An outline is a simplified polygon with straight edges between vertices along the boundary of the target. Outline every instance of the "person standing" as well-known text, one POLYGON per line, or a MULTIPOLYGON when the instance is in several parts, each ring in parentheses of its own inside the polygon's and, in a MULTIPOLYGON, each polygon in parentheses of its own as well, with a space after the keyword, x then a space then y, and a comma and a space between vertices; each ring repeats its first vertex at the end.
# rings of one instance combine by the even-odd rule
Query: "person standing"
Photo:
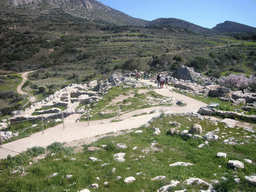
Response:
POLYGON ((165 80, 164 76, 163 78, 162 76, 160 79, 161 88, 163 88, 165 80))
POLYGON ((167 74, 165 78, 166 88, 167 88, 169 80, 169 76, 167 74))
POLYGON ((160 73, 159 75, 158 73, 157 78, 158 88, 160 85, 160 73))

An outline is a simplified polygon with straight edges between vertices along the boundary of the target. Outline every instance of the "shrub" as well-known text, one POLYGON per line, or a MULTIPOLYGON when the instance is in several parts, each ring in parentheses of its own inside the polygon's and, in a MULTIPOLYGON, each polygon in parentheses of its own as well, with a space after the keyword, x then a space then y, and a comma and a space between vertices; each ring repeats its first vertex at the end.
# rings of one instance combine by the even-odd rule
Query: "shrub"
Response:
POLYGON ((233 179, 231 177, 226 180, 224 180, 220 181, 220 183, 215 185, 214 188, 215 191, 222 192, 226 192, 233 191, 234 187, 235 189, 235 184, 233 179))
POLYGON ((24 152, 20 153, 20 154, 13 157, 12 158, 9 154, 6 159, 2 159, 0 163, 0 168, 1 170, 11 168, 13 168, 17 166, 23 166, 29 162, 31 158, 35 157, 44 153, 45 151, 45 149, 41 147, 33 147, 24 152))
POLYGON ((32 157, 36 157, 44 153, 45 153, 45 149, 42 147, 35 147, 28 149, 26 152, 27 155, 32 157))
POLYGON ((209 62, 209 60, 203 57, 196 57, 195 59, 191 61, 188 65, 189 67, 193 67, 198 71, 205 71, 207 69, 209 62))
POLYGON ((56 142, 52 143, 51 145, 47 146, 47 151, 48 149, 51 153, 55 153, 59 155, 71 155, 73 152, 73 148, 69 147, 64 147, 62 143, 56 142))
POLYGON ((147 70, 145 71, 149 70, 149 66, 145 63, 141 62, 141 60, 139 59, 131 58, 127 60, 126 60, 124 64, 122 65, 122 69, 124 70, 128 70, 132 71, 136 69, 136 70, 140 71, 147 70))
POLYGON ((182 62, 184 60, 182 56, 175 55, 173 59, 174 60, 178 62, 182 62))

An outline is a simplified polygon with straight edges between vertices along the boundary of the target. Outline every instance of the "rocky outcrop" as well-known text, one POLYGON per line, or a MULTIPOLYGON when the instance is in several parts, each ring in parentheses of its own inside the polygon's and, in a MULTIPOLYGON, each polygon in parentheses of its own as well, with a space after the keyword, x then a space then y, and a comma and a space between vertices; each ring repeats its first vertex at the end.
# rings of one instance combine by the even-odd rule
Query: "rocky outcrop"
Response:
POLYGON ((232 93, 232 98, 236 100, 238 99, 242 99, 241 98, 246 100, 246 102, 251 103, 252 103, 256 102, 256 94, 254 93, 242 93, 241 91, 237 91, 232 93))
POLYGON ((237 119, 235 118, 242 119, 247 119, 253 122, 256 122, 256 115, 245 115, 245 114, 232 111, 225 111, 217 110, 213 108, 211 108, 207 106, 208 107, 201 107, 198 111, 199 114, 204 115, 216 115, 232 118, 237 119))
POLYGON ((215 89, 211 89, 208 94, 208 96, 214 97, 218 97, 231 98, 232 96, 232 91, 230 89, 223 87, 222 87, 215 89))
POLYGON ((189 67, 182 65, 180 65, 176 71, 172 74, 172 76, 178 79, 189 80, 192 82, 199 82, 205 84, 206 82, 206 78, 203 78, 201 74, 194 71, 194 68, 189 67))

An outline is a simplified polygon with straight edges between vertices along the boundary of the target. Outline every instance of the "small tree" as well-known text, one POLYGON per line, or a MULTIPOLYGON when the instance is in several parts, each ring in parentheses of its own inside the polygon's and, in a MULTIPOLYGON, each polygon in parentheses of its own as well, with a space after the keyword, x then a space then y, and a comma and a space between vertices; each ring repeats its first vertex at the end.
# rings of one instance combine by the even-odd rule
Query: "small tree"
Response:
POLYGON ((232 89, 235 88, 239 89, 240 90, 244 93, 244 89, 248 88, 252 82, 251 78, 248 78, 243 75, 245 74, 231 74, 223 80, 221 84, 232 89))

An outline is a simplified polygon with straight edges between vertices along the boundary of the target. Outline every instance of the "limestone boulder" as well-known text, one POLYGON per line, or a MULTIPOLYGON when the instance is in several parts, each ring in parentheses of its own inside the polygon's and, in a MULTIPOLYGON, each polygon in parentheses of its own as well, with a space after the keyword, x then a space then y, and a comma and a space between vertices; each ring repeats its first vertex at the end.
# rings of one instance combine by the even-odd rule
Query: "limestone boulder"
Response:
POLYGON ((251 183, 251 184, 256 185, 256 175, 251 175, 253 176, 245 176, 245 179, 251 183))
POLYGON ((86 189, 84 189, 82 190, 78 192, 90 192, 90 190, 86 189))
POLYGON ((99 187, 100 186, 96 183, 89 185, 89 188, 98 189, 99 187))
POLYGON ((204 115, 213 115, 215 112, 214 108, 206 107, 200 107, 200 109, 198 111, 199 114, 204 115))
POLYGON ((217 153, 217 157, 222 157, 227 158, 227 154, 222 152, 218 152, 220 153, 217 153))
POLYGON ((125 153, 118 153, 113 156, 115 161, 122 162, 124 162, 125 161, 124 156, 127 154, 125 153))
POLYGON ((159 192, 168 192, 168 189, 174 187, 175 187, 181 182, 179 181, 171 180, 170 184, 168 185, 166 185, 162 187, 158 190, 156 191, 159 192))
POLYGON ((202 134, 202 129, 201 125, 197 124, 193 124, 191 127, 191 130, 190 128, 189 133, 194 134, 202 134))
POLYGON ((128 183, 126 184, 131 183, 137 180, 135 178, 131 176, 132 177, 129 177, 125 178, 124 183, 128 183))
POLYGON ((127 147, 127 145, 123 143, 118 143, 117 146, 118 149, 126 149, 127 147))
POLYGON ((228 163, 231 167, 235 168, 239 168, 243 169, 244 167, 244 163, 241 162, 237 160, 229 160, 228 163))
POLYGON ((215 133, 209 132, 207 133, 206 134, 204 137, 206 140, 218 140, 219 138, 219 136, 214 134, 215 133))

